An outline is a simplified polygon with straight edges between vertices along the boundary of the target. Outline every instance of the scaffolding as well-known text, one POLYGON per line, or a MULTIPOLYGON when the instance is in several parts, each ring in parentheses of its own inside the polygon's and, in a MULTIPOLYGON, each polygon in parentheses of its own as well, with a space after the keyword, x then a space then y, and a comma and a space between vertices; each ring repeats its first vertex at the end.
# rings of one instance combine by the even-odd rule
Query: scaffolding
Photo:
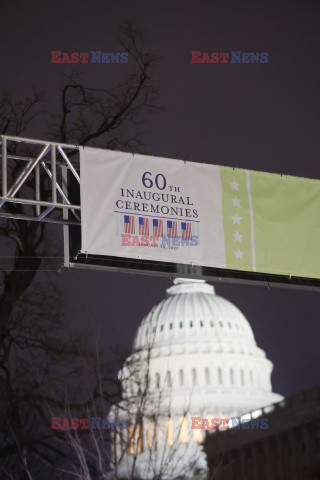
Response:
POLYGON ((54 223, 65 225, 81 225, 80 208, 80 187, 79 146, 12 136, 1 135, 1 174, 2 194, 0 198, 0 218, 6 218, 31 221, 54 223), (20 205, 26 206, 23 210, 20 205))

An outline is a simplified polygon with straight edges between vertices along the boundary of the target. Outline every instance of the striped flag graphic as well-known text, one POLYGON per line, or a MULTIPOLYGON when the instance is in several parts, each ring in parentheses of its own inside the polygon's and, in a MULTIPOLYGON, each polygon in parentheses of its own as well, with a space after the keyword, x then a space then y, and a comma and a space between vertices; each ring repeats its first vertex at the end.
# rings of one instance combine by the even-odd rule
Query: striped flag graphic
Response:
POLYGON ((148 218, 140 217, 139 218, 139 235, 149 235, 149 223, 148 218))
POLYGON ((178 232, 177 221, 173 221, 169 220, 167 222, 167 233, 168 237, 175 238, 178 236, 178 232))
POLYGON ((182 239, 187 240, 191 240, 192 238, 192 234, 191 223, 189 222, 181 222, 181 225, 182 239))
POLYGON ((159 237, 163 236, 163 220, 153 219, 153 235, 157 237, 159 237))
POLYGON ((135 232, 135 227, 134 216, 124 215, 124 227, 125 233, 129 233, 134 234, 135 232))

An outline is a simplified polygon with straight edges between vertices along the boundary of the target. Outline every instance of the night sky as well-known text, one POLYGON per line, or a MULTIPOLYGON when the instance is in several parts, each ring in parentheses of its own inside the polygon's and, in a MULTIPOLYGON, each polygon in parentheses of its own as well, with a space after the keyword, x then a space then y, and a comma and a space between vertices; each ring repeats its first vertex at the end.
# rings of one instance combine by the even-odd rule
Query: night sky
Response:
MULTIPOLYGON (((144 116, 145 123, 138 128, 145 143, 145 151, 152 155, 315 178, 319 178, 320 167, 319 158, 319 49, 320 1, 201 1, 107 0, 48 2, 31 0, 27 2, 2 2, 0 40, 1 87, 13 89, 21 96, 30 93, 33 87, 47 90, 53 106, 58 98, 62 73, 70 73, 76 66, 51 63, 51 50, 86 52, 93 50, 108 52, 121 51, 112 34, 123 19, 134 17, 139 25, 147 29, 147 47, 162 57, 152 72, 153 84, 159 88, 161 112, 144 116), (233 50, 248 52, 269 52, 269 62, 265 64, 191 64, 191 50, 207 52, 229 52, 233 50)), ((273 390, 286 396, 320 384, 319 351, 319 292, 218 284, 216 291, 239 307, 250 322, 258 344, 274 364, 272 379, 273 390)), ((128 348, 143 317, 155 303, 163 298, 166 289, 171 283, 169 278, 161 277, 78 270, 47 273, 65 292, 65 314, 77 329, 88 333, 88 344, 92 343, 92 319, 100 333, 101 345, 106 353, 115 346, 120 351, 128 348)), ((133 66, 129 64, 82 64, 76 68, 84 74, 88 86, 106 88, 116 83, 133 66)), ((45 139, 45 126, 41 124, 27 132, 29 137, 45 139)), ((62 247, 61 228, 59 240, 62 247)))

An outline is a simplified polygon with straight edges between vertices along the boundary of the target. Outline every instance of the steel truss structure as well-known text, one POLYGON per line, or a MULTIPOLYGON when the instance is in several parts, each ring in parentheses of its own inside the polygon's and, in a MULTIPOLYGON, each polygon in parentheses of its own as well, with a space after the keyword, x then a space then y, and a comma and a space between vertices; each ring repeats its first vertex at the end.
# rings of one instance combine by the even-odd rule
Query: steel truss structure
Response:
POLYGON ((320 280, 287 276, 207 267, 147 260, 86 254, 81 252, 80 164, 79 159, 79 152, 82 146, 3 135, 1 139, 1 174, 2 194, 0 198, 0 218, 7 218, 19 220, 54 223, 63 225, 64 243, 64 266, 84 269, 117 271, 176 277, 179 276, 250 285, 256 285, 275 286, 294 289, 311 289, 315 291, 320 291, 320 280))
POLYGON ((2 193, 0 199, 0 217, 23 220, 55 223, 69 225, 80 225, 80 196, 76 195, 78 201, 72 202, 70 196, 70 181, 80 189, 79 146, 53 142, 3 135, 1 139, 1 155, 2 193), (3 208, 6 203, 8 208, 3 208), (22 210, 21 205, 26 206, 22 210))

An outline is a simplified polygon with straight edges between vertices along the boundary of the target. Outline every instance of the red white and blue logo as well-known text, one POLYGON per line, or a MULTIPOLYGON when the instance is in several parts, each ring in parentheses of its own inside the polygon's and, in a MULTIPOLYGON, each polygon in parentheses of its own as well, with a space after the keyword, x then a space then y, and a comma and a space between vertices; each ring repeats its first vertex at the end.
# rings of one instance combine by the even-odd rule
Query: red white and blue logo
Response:
POLYGON ((153 219, 153 235, 156 237, 162 237, 163 235, 163 220, 159 219, 153 219))
POLYGON ((148 218, 140 217, 139 218, 139 235, 149 235, 149 220, 148 218))
POLYGON ((177 220, 148 216, 134 215, 128 215, 121 212, 116 212, 116 218, 117 236, 127 239, 125 245, 129 245, 129 236, 131 240, 134 238, 134 246, 145 246, 149 245, 167 247, 188 246, 195 246, 199 245, 199 221, 189 221, 177 220))
POLYGON ((183 240, 192 240, 192 230, 191 223, 189 222, 181 222, 181 236, 183 240))
POLYGON ((178 230, 177 221, 169 220, 167 220, 167 236, 170 238, 177 238, 178 236, 178 230))
POLYGON ((128 233, 133 234, 135 233, 135 221, 134 216, 124 215, 124 233, 128 233))

